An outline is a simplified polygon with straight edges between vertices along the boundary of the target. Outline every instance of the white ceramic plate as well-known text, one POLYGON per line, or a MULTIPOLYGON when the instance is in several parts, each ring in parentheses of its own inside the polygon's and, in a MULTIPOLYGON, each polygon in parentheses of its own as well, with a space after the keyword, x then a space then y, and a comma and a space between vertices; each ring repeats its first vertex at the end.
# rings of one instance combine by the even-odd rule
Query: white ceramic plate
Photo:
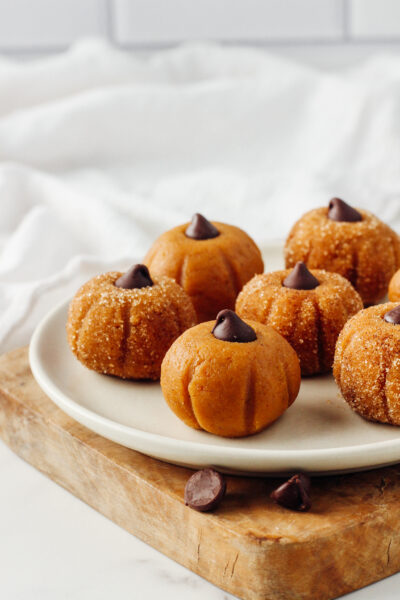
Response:
MULTIPOLYGON (((340 395, 331 375, 303 379, 299 396, 293 405, 279 420, 259 434, 241 439, 226 439, 188 428, 170 411, 163 398, 159 384, 130 382, 98 374, 83 367, 72 354, 67 344, 65 329, 68 306, 66 302, 46 316, 36 329, 30 345, 30 364, 36 380, 47 395, 66 413, 93 431, 113 441, 153 457, 176 464, 193 467, 213 466, 221 471, 256 475, 289 473, 300 470, 321 474, 368 469, 400 461, 400 428, 367 422, 351 411, 340 395)), ((282 249, 280 245, 270 245, 264 252, 266 271, 282 267, 282 249)))

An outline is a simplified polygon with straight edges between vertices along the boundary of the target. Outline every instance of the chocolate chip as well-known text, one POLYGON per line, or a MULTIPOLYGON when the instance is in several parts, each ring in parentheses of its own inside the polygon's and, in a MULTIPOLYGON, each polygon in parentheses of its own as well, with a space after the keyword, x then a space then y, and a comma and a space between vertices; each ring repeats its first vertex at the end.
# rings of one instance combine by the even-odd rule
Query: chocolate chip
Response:
POLYGON ((362 215, 355 209, 342 200, 338 198, 334 198, 330 200, 328 207, 329 207, 328 216, 332 220, 342 222, 357 222, 362 220, 362 215))
POLYGON ((304 262, 298 261, 295 266, 291 272, 284 280, 282 283, 282 285, 288 288, 300 290, 310 290, 315 288, 320 285, 319 281, 312 274, 308 269, 304 262))
POLYGON ((311 508, 310 495, 309 497, 311 484, 309 477, 303 473, 299 473, 290 478, 287 482, 284 483, 271 493, 270 496, 276 503, 286 508, 299 511, 307 511, 311 508))
POLYGON ((245 343, 251 342, 256 340, 257 336, 254 330, 246 323, 232 310, 225 309, 218 313, 214 327, 212 330, 212 334, 218 339, 223 341, 245 343))
POLYGON ((153 286, 153 282, 150 276, 148 269, 145 265, 141 264, 137 264, 132 266, 129 270, 116 280, 115 285, 120 288, 130 289, 148 287, 153 286))
POLYGON ((203 512, 215 509, 224 496, 226 491, 226 483, 222 475, 216 471, 210 468, 206 468, 196 472, 190 477, 186 484, 184 495, 185 504, 196 510, 203 512))
POLYGON ((188 226, 185 231, 185 235, 193 239, 200 240, 210 239, 218 236, 220 233, 216 227, 202 215, 198 213, 193 215, 191 222, 188 226))
POLYGON ((400 324, 400 305, 384 314, 384 319, 385 321, 392 324, 400 324))

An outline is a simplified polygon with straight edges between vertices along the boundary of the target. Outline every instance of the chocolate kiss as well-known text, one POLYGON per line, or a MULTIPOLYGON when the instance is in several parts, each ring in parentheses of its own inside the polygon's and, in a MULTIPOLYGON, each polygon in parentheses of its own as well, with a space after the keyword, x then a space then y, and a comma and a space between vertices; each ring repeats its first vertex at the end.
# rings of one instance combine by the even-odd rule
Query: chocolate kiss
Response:
POLYGON ((153 282, 150 276, 148 269, 145 265, 141 264, 134 265, 120 277, 119 277, 115 283, 116 287, 127 289, 134 289, 146 287, 153 286, 153 282))
POLYGON ((200 240, 210 239, 218 236, 220 233, 216 227, 202 215, 198 213, 195 213, 192 218, 191 222, 188 226, 185 231, 185 235, 193 239, 200 240))
POLYGON ((311 290, 315 288, 320 285, 319 281, 316 279, 308 269, 304 262, 298 261, 295 266, 289 275, 285 278, 283 282, 283 286, 288 288, 300 290, 311 290))
POLYGON ((342 200, 338 198, 334 198, 330 200, 329 205, 328 217, 332 220, 340 222, 357 222, 362 220, 362 215, 355 209, 342 200))
POLYGON ((232 310, 225 309, 219 312, 216 319, 216 323, 211 333, 218 339, 223 341, 245 343, 255 341, 257 338, 255 331, 247 324, 232 310))
POLYGON ((389 323, 394 324, 400 324, 400 305, 387 312, 384 316, 384 320, 389 323))

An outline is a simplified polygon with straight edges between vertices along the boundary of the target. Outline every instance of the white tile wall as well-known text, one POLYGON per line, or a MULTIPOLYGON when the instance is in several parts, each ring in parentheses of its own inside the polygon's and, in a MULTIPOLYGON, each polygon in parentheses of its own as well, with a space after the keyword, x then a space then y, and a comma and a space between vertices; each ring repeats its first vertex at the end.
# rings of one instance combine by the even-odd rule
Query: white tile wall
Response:
POLYGON ((356 39, 377 39, 400 38, 400 0, 351 0, 349 15, 349 22, 350 26, 349 31, 350 35, 356 39))
POLYGON ((343 13, 343 2, 339 0, 114 0, 114 32, 117 41, 126 44, 161 42, 194 39, 245 40, 273 40, 338 39, 342 36, 343 13))
POLYGON ((108 30, 107 15, 107 0, 0 0, 0 49, 34 49, 63 47, 80 37, 87 35, 106 35, 108 30))
POLYGON ((21 52, 25 53, 56 50, 66 47, 77 38, 90 35, 108 36, 114 43, 127 47, 148 47, 195 39, 211 39, 228 41, 261 43, 288 53, 295 52, 312 57, 321 54, 329 56, 351 54, 356 56, 371 51, 380 43, 390 44, 400 49, 400 0, 0 0, 0 52, 21 52))

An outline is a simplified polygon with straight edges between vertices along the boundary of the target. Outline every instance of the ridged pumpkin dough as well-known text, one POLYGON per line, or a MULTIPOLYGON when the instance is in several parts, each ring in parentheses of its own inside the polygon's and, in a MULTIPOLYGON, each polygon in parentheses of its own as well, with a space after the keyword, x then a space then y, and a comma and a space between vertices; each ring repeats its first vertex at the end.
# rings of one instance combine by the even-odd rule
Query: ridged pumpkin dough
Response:
POLYGON ((175 279, 183 288, 192 300, 197 316, 198 322, 214 319, 221 309, 234 309, 236 297, 245 283, 257 273, 261 273, 264 267, 260 251, 254 241, 241 228, 218 222, 211 222, 221 234, 216 237, 200 240, 190 238, 185 235, 188 223, 176 227, 162 234, 156 241, 145 257, 144 262, 154 276, 166 275, 175 279))
POLYGON ((328 206, 309 211, 297 221, 290 232, 285 245, 285 259, 287 268, 293 267, 299 261, 303 261, 309 269, 322 269, 332 272, 336 272, 348 279, 359 293, 366 306, 380 301, 387 292, 391 277, 400 266, 400 239, 394 231, 367 210, 356 209, 362 216, 362 221, 356 222, 335 221, 328 218, 328 206))
POLYGON ((161 370, 161 386, 166 401, 175 414, 190 427, 201 429, 220 436, 237 437, 249 435, 260 431, 278 418, 293 402, 298 394, 300 383, 300 369, 297 355, 283 337, 270 327, 251 321, 246 322, 256 331, 257 339, 249 343, 228 342, 217 339, 211 334, 215 321, 202 323, 188 330, 177 339, 165 356, 161 370))
POLYGON ((363 310, 350 319, 339 336, 336 349, 333 372, 334 376, 343 396, 353 410, 369 420, 400 425, 400 326, 384 321, 384 315, 398 306, 398 303, 387 303, 363 310))
POLYGON ((70 304, 68 315, 67 330, 68 343, 76 357, 88 368, 102 373, 130 379, 159 379, 161 364, 165 354, 175 339, 188 328, 195 324, 196 316, 190 299, 175 281, 167 277, 152 277, 155 285, 138 289, 126 289, 115 286, 115 282, 123 274, 119 272, 109 272, 93 278, 80 288, 70 304))
POLYGON ((282 283, 292 270, 289 269, 255 276, 252 280, 245 285, 236 302, 236 312, 243 319, 252 319, 273 327, 289 342, 299 356, 302 374, 307 375, 328 372, 332 367, 337 337, 349 318, 364 307, 359 295, 348 281, 339 275, 322 270, 311 270, 312 274, 321 284, 312 290, 301 290, 284 287, 282 283))

